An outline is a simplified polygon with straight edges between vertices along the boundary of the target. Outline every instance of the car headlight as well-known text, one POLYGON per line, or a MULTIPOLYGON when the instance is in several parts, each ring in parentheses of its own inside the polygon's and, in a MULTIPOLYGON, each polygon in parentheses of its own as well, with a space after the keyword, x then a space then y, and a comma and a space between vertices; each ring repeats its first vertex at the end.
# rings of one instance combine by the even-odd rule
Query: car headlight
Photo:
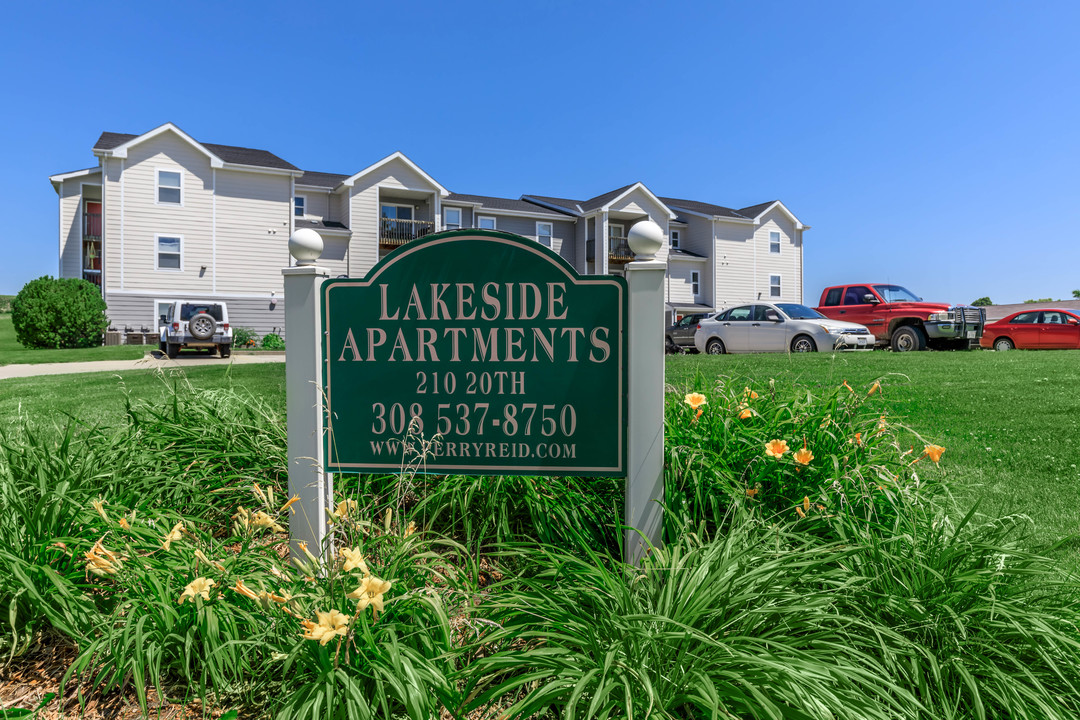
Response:
POLYGON ((950 312, 944 312, 932 313, 928 315, 928 322, 953 322, 955 318, 954 312, 948 311, 950 312))
POLYGON ((833 334, 841 334, 843 331, 835 329, 824 325, 819 325, 826 333, 833 334))

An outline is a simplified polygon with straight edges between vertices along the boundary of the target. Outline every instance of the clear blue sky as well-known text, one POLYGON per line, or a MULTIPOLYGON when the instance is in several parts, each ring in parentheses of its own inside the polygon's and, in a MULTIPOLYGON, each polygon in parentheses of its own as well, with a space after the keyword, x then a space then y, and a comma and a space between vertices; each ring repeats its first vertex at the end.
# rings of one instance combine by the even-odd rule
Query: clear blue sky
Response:
POLYGON ((352 173, 399 149, 452 191, 513 197, 528 193, 587 198, 639 179, 656 193, 739 207, 779 198, 812 229, 805 234, 806 300, 814 304, 823 286, 844 281, 896 281, 928 299, 965 303, 987 294, 998 304, 1042 297, 1067 298, 1080 283, 1080 181, 1079 167, 1080 3, 941 2, 488 2, 16 3, 7 8, 0 32, 3 158, 0 203, 9 228, 0 241, 0 293, 14 293, 29 279, 57 272, 57 198, 47 176, 96 164, 90 149, 101 131, 141 133, 170 120, 201 141, 266 149, 307 170, 352 173))

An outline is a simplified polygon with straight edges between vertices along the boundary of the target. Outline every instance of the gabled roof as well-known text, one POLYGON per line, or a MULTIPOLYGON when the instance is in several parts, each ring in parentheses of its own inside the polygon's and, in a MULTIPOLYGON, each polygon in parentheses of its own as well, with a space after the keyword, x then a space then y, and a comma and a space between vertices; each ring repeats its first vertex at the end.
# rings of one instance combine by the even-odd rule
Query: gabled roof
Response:
POLYGON ((581 205, 583 211, 587 212, 601 208, 608 204, 608 203, 624 194, 636 185, 641 183, 633 183, 603 194, 582 202, 581 205))
POLYGON ((328 173, 308 171, 304 171, 303 175, 296 178, 296 184, 329 188, 335 188, 350 177, 344 174, 328 173))
POLYGON ((579 201, 575 200, 547 196, 531 195, 522 195, 520 199, 560 211, 564 210, 574 215, 581 215, 583 212, 579 201))
POLYGON ((746 217, 753 219, 758 217, 773 205, 780 201, 774 200, 740 209, 739 213, 746 217))
POLYGON ((94 167, 52 175, 49 179, 54 186, 68 179, 99 174, 101 170, 100 165, 94 167))
POLYGON ((126 158, 128 148, 165 132, 172 131, 211 158, 213 167, 221 167, 226 163, 235 165, 296 171, 300 169, 268 151, 243 147, 205 143, 197 141, 172 123, 167 123, 146 133, 139 135, 105 132, 100 136, 93 149, 94 153, 126 158))
POLYGON ((443 204, 452 204, 456 203, 480 206, 480 210, 502 211, 558 218, 573 214, 569 211, 563 212, 549 209, 524 200, 467 194, 452 193, 443 200, 443 204))
POLYGON ((349 228, 342 223, 337 221, 315 220, 296 218, 294 224, 296 228, 308 228, 320 230, 327 230, 343 232, 348 232, 349 228))
POLYGON ((398 151, 362 170, 346 178, 343 182, 346 186, 352 186, 356 180, 395 160, 400 160, 436 188, 442 197, 446 197, 450 194, 448 190, 440 184, 432 177, 402 153, 398 151))
POLYGON ((733 209, 713 204, 689 200, 664 197, 660 197, 661 200, 670 207, 683 210, 702 215, 712 216, 729 217, 737 219, 750 220, 751 218, 733 209))

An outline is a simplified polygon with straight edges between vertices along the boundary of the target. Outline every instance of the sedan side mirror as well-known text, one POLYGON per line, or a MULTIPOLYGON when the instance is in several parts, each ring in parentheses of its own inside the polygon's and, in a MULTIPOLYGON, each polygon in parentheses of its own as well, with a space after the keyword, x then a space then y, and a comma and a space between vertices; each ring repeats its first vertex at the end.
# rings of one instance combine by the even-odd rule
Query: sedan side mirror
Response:
POLYGON ((1067 324, 1072 325, 1076 325, 1080 324, 1080 320, 1077 319, 1077 318, 1069 317, 1066 320, 1067 324))
POLYGON ((870 304, 878 304, 879 302, 876 296, 870 293, 868 293, 863 296, 863 302, 870 304))

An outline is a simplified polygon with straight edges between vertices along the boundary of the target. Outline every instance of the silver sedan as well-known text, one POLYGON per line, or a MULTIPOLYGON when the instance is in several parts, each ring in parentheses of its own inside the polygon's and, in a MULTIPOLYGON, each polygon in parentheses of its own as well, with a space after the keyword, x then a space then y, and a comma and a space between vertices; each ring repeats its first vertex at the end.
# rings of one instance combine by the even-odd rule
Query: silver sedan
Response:
POLYGON ((699 352, 711 354, 763 352, 805 352, 843 350, 871 350, 875 339, 865 326, 827 318, 811 308, 795 303, 757 303, 733 307, 699 322, 693 342, 699 352))

